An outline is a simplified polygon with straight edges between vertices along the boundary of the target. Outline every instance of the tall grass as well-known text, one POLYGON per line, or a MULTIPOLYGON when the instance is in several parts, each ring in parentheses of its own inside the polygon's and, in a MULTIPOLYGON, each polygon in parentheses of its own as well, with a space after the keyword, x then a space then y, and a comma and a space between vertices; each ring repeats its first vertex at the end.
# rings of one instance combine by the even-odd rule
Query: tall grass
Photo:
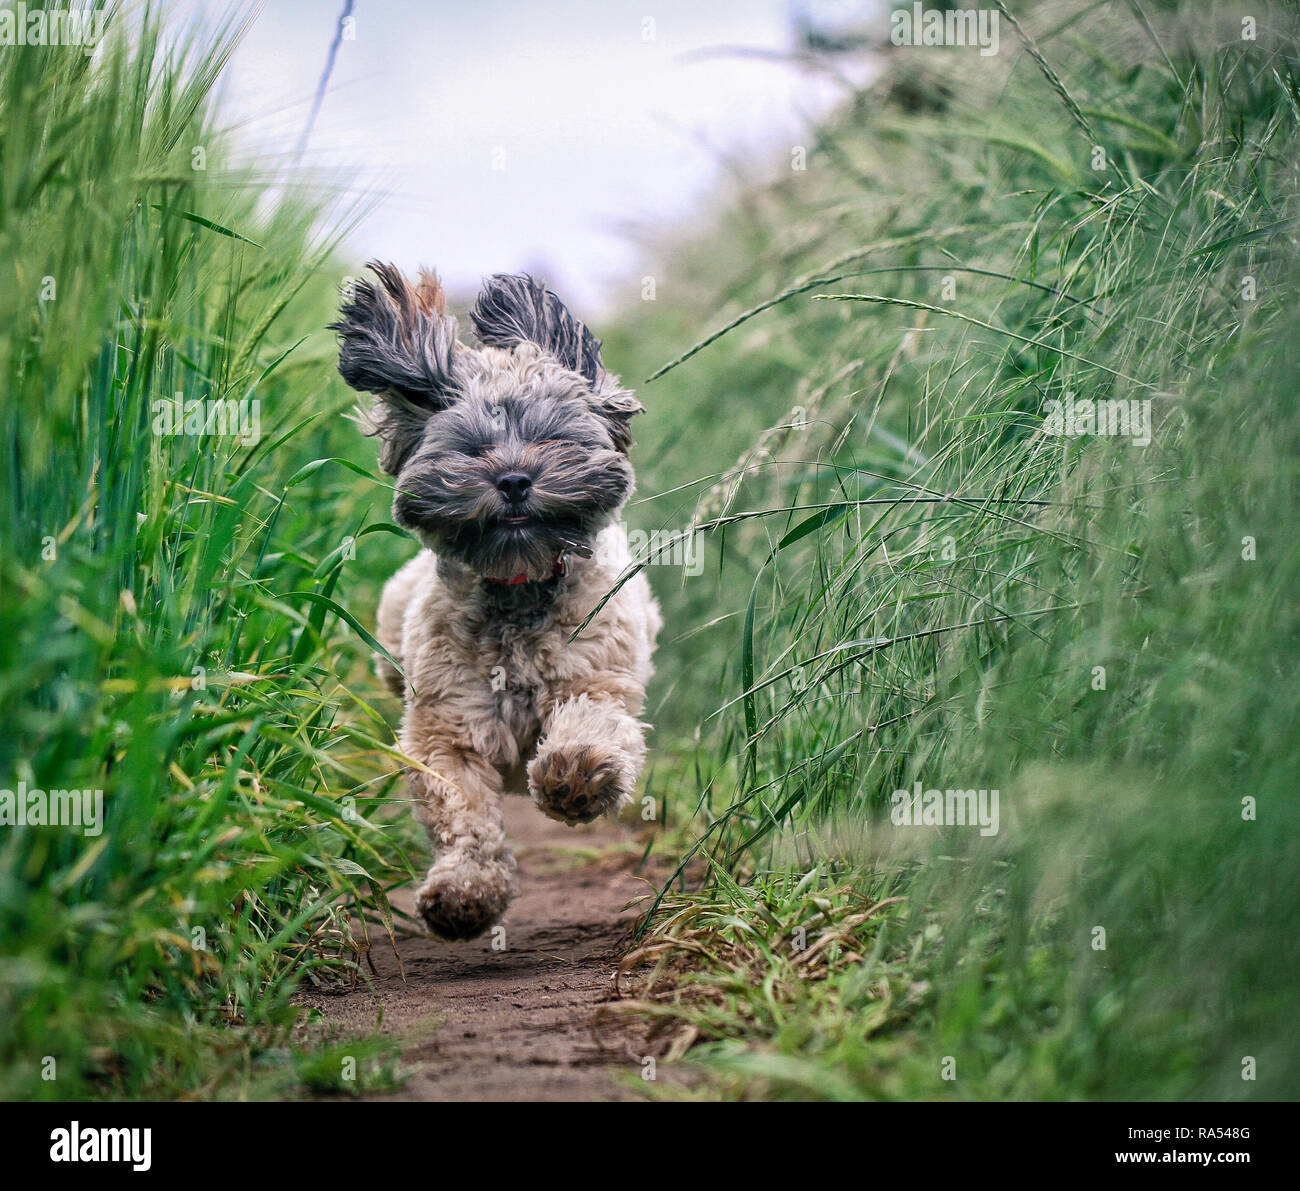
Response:
POLYGON ((7 459, 0 471, 0 787, 104 790, 103 833, 66 826, 0 825, 0 1096, 28 1099, 105 1095, 239 1095, 257 1055, 285 1043, 295 980, 343 972, 359 953, 347 920, 361 906, 391 921, 383 886, 407 869, 396 846, 365 812, 384 791, 392 736, 380 714, 348 689, 368 645, 340 598, 387 524, 370 521, 386 494, 353 460, 334 458, 356 435, 340 418, 350 399, 332 380, 327 322, 339 279, 325 227, 340 228, 348 213, 294 187, 269 193, 275 173, 241 165, 213 120, 210 94, 243 25, 239 16, 217 29, 169 30, 148 10, 112 20, 108 40, 94 55, 63 47, 9 48, 0 59, 0 423, 7 459), (258 401, 261 438, 206 433, 166 435, 157 401, 258 401))
POLYGON ((648 444, 653 483, 677 507, 642 506, 669 524, 685 515, 712 531, 714 577, 658 586, 673 625, 707 625, 665 652, 659 732, 705 724, 694 747, 661 749, 656 786, 679 791, 668 813, 692 817, 715 877, 702 895, 667 895, 651 925, 649 957, 694 977, 645 980, 637 1010, 660 1016, 732 1094, 839 1097, 1271 1097, 1296 1095, 1297 857, 1297 811, 1289 779, 1298 715, 1295 496, 1296 182, 1300 93, 1294 13, 1267 8, 1256 41, 1242 41, 1238 20, 1207 5, 1065 5, 1016 6, 1033 55, 1006 44, 997 64, 955 51, 901 51, 881 82, 822 130, 808 169, 745 199, 691 253, 662 267, 721 337, 682 336, 680 310, 616 342, 637 367, 681 359, 645 392, 669 428, 648 444), (1000 834, 891 824, 891 794, 921 786, 1000 791, 1000 834), (1150 401, 1153 439, 1053 436, 1044 428, 1053 401, 1150 401), (706 402, 768 427, 719 479, 720 434, 697 433, 706 402), (731 266, 737 282, 726 296, 705 279, 731 266))

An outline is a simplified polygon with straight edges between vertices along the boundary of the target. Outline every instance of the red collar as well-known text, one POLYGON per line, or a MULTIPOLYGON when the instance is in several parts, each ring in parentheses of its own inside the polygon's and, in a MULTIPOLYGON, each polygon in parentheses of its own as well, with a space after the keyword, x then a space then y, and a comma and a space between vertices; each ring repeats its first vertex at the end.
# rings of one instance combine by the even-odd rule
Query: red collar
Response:
MULTIPOLYGON (((541 582, 545 580, 530 580, 525 572, 520 572, 512 577, 506 578, 485 577, 486 582, 499 585, 515 585, 530 582, 541 582)), ((551 578, 563 577, 567 572, 564 554, 555 558, 551 578)))

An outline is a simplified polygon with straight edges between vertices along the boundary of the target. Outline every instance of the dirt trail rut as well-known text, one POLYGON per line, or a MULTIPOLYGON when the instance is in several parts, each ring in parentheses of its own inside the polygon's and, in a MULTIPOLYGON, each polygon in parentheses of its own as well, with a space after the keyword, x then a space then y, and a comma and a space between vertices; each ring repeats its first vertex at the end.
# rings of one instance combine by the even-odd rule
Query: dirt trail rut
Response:
MULTIPOLYGON (((620 945, 638 913, 625 904, 654 891, 638 868, 640 852, 627 828, 605 821, 574 829, 545 818, 527 798, 511 797, 505 803, 506 826, 519 862, 519 892, 504 922, 504 950, 493 950, 492 935, 453 945, 399 931, 397 945, 405 972, 404 982, 388 940, 373 933, 374 990, 362 983, 344 992, 304 991, 300 1004, 320 1011, 327 1029, 366 1035, 374 1029, 377 1006, 383 1007, 382 1033, 402 1041, 402 1065, 416 1071, 401 1091, 370 1098, 385 1100, 600 1100, 637 1098, 625 1077, 639 1075, 639 1056, 632 1037, 605 1023, 598 1038, 592 1024, 597 1005, 610 999, 620 945)), ((411 913, 412 893, 395 894, 394 903, 411 913)))

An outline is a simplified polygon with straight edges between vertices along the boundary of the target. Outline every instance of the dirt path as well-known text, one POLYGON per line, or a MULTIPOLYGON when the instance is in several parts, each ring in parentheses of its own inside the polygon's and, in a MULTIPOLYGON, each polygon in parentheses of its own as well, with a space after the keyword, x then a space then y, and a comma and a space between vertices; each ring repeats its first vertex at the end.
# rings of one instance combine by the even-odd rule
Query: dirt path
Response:
MULTIPOLYGON (((326 1027, 344 1033, 371 1034, 379 1004, 384 1008, 381 1033, 402 1040, 402 1064, 416 1071, 401 1091, 374 1099, 434 1101, 475 1100, 590 1100, 633 1099, 641 1061, 632 1037, 606 1024, 597 1040, 592 1021, 596 1006, 609 999, 621 941, 638 913, 623 906, 653 890, 636 871, 641 851, 626 828, 604 821, 574 830, 545 818, 526 798, 512 797, 506 801, 506 825, 519 862, 519 893, 504 922, 504 949, 494 950, 491 934, 466 943, 449 944, 408 933, 397 934, 405 982, 386 939, 373 940, 374 990, 361 983, 346 992, 304 992, 299 1003, 320 1011, 326 1027)), ((395 904, 411 912, 410 890, 395 895, 395 904)))

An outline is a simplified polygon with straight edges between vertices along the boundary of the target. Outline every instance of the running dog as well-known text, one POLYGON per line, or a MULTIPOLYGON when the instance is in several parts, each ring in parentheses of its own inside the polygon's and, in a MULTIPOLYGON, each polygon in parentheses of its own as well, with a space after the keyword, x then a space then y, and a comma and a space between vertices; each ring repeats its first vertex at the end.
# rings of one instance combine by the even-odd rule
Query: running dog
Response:
POLYGON ((358 281, 332 328, 340 334, 339 372, 351 387, 376 397, 364 415, 367 431, 379 439, 379 466, 395 480, 394 519, 425 547, 387 582, 379 607, 377 637, 393 661, 376 654, 377 671, 405 701, 400 746, 412 762, 409 778, 418 818, 429 834, 436 858, 417 894, 417 906, 431 933, 448 940, 477 937, 501 917, 516 889, 515 862, 504 833, 500 802, 504 792, 528 793, 543 814, 572 825, 617 812, 631 800, 646 753, 641 713, 661 616, 643 571, 624 583, 582 630, 586 617, 618 583, 631 559, 619 514, 634 487, 629 423, 644 407, 602 364, 601 345, 550 290, 526 275, 493 275, 469 313, 478 345, 461 344, 437 276, 426 272, 412 285, 392 266, 371 264, 377 283, 358 281))

